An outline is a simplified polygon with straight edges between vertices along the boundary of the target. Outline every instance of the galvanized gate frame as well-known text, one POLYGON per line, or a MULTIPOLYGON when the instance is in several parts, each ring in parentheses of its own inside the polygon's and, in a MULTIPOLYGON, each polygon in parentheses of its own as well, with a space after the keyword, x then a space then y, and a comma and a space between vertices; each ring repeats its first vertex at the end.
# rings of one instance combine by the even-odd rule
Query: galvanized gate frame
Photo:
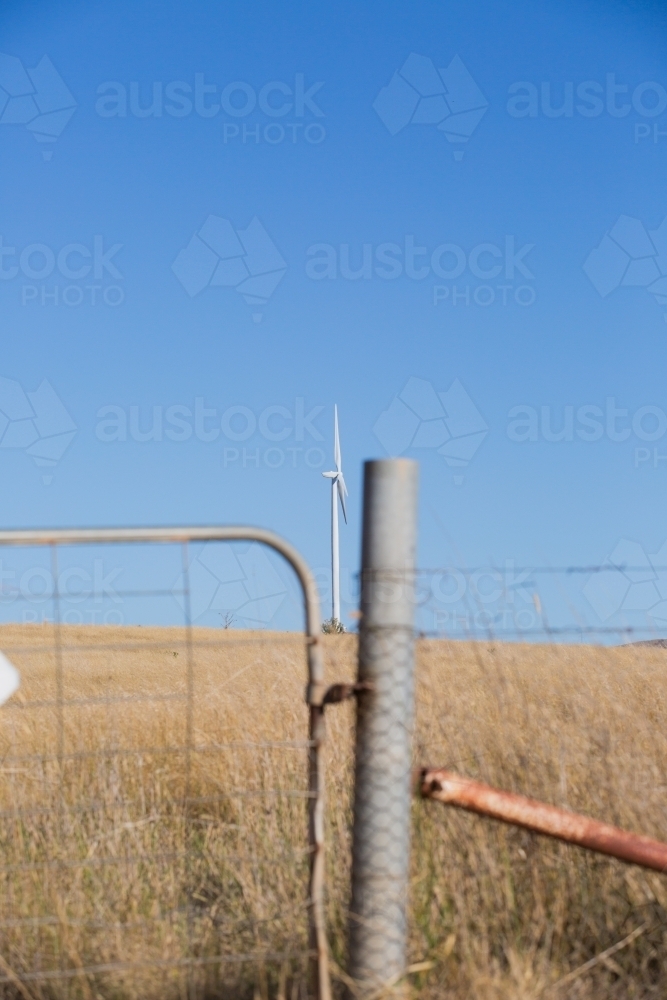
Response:
MULTIPOLYGON (((0 546, 56 547, 62 545, 125 543, 181 543, 215 541, 248 541, 266 545, 281 555, 293 569, 298 579, 303 593, 307 647, 308 684, 306 690, 306 701, 309 707, 308 824, 310 867, 308 894, 309 946, 311 985, 316 1000, 330 1000, 331 994, 324 906, 324 776, 322 754, 324 735, 324 706, 327 692, 325 684, 321 644, 321 619, 318 591, 310 569, 297 550, 280 536, 268 530, 250 526, 153 527, 152 528, 28 529, 0 531, 0 546)), ((189 603, 186 598, 186 626, 191 625, 189 603)))

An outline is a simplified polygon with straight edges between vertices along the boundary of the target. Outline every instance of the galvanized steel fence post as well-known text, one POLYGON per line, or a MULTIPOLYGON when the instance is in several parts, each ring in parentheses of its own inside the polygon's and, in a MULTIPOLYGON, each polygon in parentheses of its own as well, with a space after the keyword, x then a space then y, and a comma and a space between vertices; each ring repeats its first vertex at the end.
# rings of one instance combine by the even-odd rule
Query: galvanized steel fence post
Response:
POLYGON ((349 929, 349 975, 356 987, 352 994, 361 997, 400 981, 406 966, 406 916, 409 870, 411 791, 411 761, 414 693, 414 585, 417 527, 418 464, 405 458, 365 462, 361 582, 361 608, 358 680, 368 686, 358 694, 357 713, 351 907, 349 929))

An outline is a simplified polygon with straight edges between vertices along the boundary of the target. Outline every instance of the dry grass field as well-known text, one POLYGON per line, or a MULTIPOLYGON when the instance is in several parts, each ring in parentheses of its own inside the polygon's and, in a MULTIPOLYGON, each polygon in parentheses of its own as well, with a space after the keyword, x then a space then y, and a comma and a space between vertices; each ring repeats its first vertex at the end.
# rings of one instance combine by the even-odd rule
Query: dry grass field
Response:
MULTIPOLYGON (((306 845, 305 657, 302 638, 291 634, 195 629, 191 675, 183 633, 179 629, 64 627, 61 671, 53 650, 52 627, 0 626, 0 647, 22 671, 22 689, 0 712, 0 976, 2 997, 140 1000, 230 997, 283 999, 304 997, 306 845), (192 692, 191 753, 182 751, 188 737, 188 683, 192 692)), ((430 966, 410 976, 412 994, 426 1000, 620 1000, 667 996, 667 878, 428 802, 414 802, 410 960, 430 966), (602 953, 637 930, 637 936, 607 959, 602 953)), ((667 840, 667 650, 422 641, 418 645, 415 763, 439 765, 667 840)), ((328 709, 328 917, 334 961, 343 964, 348 884, 352 705, 328 709)), ((324 637, 328 680, 346 680, 354 676, 356 644, 353 636, 324 637)))

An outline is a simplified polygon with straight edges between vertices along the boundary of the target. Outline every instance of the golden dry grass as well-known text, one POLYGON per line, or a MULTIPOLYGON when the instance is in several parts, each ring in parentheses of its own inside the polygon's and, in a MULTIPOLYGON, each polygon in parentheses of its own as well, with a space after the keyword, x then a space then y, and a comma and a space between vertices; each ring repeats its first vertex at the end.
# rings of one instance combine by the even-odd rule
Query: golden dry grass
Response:
MULTIPOLYGON (((289 745, 306 737, 304 645, 299 635, 194 629, 192 739, 196 749, 189 757, 180 750, 187 738, 187 654, 182 629, 64 627, 61 696, 68 702, 59 731, 57 671, 51 626, 2 626, 0 646, 22 671, 22 689, 0 713, 0 872, 3 904, 0 914, 0 995, 32 1000, 68 997, 161 1000, 184 997, 302 997, 304 988, 306 849, 306 749, 289 745), (14 972, 38 974, 19 987, 10 982, 14 972), (61 973, 92 966, 98 970, 69 978, 61 973), (265 954, 265 961, 238 961, 249 954, 265 954)), ((411 979, 414 996, 452 1000, 605 1000, 667 996, 665 920, 667 881, 662 877, 427 802, 414 802, 410 959, 432 965, 411 979), (644 929, 628 946, 557 986, 558 981, 638 929, 644 929)), ((415 763, 440 765, 667 840, 665 788, 667 769, 667 650, 424 641, 418 644, 415 763)), ((344 963, 345 913, 348 890, 352 705, 328 709, 328 916, 333 959, 344 963)), ((354 677, 356 642, 352 636, 324 637, 328 680, 354 677)))

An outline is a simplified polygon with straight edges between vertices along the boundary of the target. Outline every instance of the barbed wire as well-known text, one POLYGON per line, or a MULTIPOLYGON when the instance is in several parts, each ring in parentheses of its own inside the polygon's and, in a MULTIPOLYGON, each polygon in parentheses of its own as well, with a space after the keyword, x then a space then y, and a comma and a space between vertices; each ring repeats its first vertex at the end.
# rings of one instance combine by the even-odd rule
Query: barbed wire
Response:
MULTIPOLYGON (((464 634, 458 633, 457 638, 473 639, 478 637, 486 640, 511 637, 521 638, 559 636, 606 636, 613 635, 618 636, 647 635, 654 636, 655 640, 649 639, 648 642, 667 643, 667 628, 644 627, 584 626, 573 626, 553 627, 545 626, 541 628, 519 629, 503 629, 494 633, 488 629, 466 629, 464 634)), ((415 629, 416 638, 437 639, 445 638, 445 633, 441 630, 415 629)))
POLYGON ((500 566, 497 562, 469 567, 460 565, 454 565, 439 567, 421 567, 416 570, 416 575, 448 572, 473 573, 489 571, 501 572, 507 569, 514 573, 557 574, 590 574, 606 572, 621 572, 625 573, 634 572, 667 572, 667 566, 647 564, 640 566, 621 564, 600 564, 559 566, 531 565, 522 565, 500 566))

